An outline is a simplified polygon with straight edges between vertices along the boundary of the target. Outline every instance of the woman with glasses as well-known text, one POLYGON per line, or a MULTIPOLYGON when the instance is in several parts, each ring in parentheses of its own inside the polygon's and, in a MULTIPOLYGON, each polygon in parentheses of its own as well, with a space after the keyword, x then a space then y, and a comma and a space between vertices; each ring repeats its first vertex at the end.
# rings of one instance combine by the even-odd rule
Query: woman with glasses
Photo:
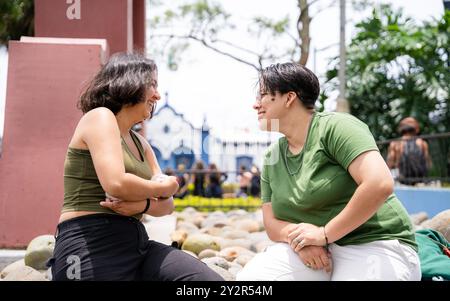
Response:
POLYGON ((259 77, 259 94, 253 107, 257 112, 261 129, 285 134, 266 151, 261 177, 261 193, 264 224, 268 235, 276 243, 254 257, 237 276, 237 280, 421 280, 421 274, 416 242, 409 216, 393 192, 393 182, 389 169, 380 154, 374 139, 367 125, 349 114, 314 112, 314 106, 320 91, 317 77, 306 67, 293 63, 271 65, 262 70, 259 77))
POLYGON ((163 176, 152 149, 146 140, 132 129, 133 125, 152 117, 156 104, 159 99, 157 69, 154 62, 139 54, 115 54, 100 70, 80 98, 79 106, 84 114, 80 120, 69 143, 64 168, 64 200, 57 230, 54 253, 48 264, 52 267, 53 280, 222 280, 222 278, 197 259, 175 248, 150 240, 141 219, 144 213, 156 216, 170 214, 173 210, 173 196, 179 188, 175 177, 163 176))

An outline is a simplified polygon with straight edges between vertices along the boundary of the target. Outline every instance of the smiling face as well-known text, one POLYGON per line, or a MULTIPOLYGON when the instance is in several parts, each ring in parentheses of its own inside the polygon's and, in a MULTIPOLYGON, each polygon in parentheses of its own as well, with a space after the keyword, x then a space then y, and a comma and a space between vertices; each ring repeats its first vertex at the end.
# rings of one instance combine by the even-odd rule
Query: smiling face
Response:
POLYGON ((139 104, 143 112, 143 119, 146 120, 151 118, 155 112, 153 111, 156 109, 156 105, 157 101, 161 98, 159 93, 158 90, 158 76, 156 71, 152 72, 152 79, 150 85, 150 87, 146 90, 145 101, 139 104))
POLYGON ((279 92, 275 92, 275 95, 265 91, 263 87, 260 85, 253 108, 257 111, 257 116, 259 124, 259 128, 264 131, 279 131, 279 119, 282 115, 283 106, 282 105, 282 96, 279 92))

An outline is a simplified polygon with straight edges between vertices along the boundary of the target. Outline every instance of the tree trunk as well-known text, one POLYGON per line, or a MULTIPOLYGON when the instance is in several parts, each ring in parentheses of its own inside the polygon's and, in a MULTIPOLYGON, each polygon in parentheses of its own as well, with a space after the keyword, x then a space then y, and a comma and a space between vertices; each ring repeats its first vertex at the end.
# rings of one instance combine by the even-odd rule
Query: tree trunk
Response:
POLYGON ((300 14, 297 23, 297 29, 301 43, 301 52, 299 62, 302 65, 306 65, 309 56, 310 42, 310 32, 309 28, 312 18, 309 17, 309 7, 308 0, 298 0, 298 6, 300 10, 300 14))

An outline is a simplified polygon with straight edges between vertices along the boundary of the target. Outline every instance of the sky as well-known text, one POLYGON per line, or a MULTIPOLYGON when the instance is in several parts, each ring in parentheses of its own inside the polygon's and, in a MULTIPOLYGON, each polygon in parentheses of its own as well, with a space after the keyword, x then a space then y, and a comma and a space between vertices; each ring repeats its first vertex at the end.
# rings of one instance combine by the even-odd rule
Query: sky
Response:
MULTIPOLYGON (((178 112, 183 114, 194 126, 200 127, 205 116, 208 124, 212 128, 214 133, 227 136, 244 132, 258 132, 257 116, 252 107, 255 97, 255 84, 257 80, 257 74, 255 69, 213 52, 193 43, 190 48, 183 55, 183 59, 177 71, 168 71, 162 61, 157 60, 159 68, 159 90, 163 97, 159 106, 163 104, 165 100, 164 94, 168 92, 168 101, 178 112)), ((289 14, 294 22, 297 9, 295 0, 215 0, 227 11, 231 14, 242 33, 228 33, 228 36, 238 43, 247 47, 253 47, 245 33, 247 21, 254 16, 261 15, 274 19, 281 18, 289 14)), ((339 29, 339 11, 337 5, 322 12, 314 18, 311 27, 311 53, 307 66, 320 77, 324 75, 330 58, 338 55, 339 29), (334 45, 325 51, 317 52, 315 63, 312 53, 314 48, 319 49, 330 45, 334 45)), ((384 0, 377 3, 391 3, 395 7, 403 8, 404 13, 417 21, 428 20, 441 16, 443 12, 442 0, 384 0)), ((7 56, 6 51, 3 47, 0 51, 0 136, 3 136, 4 106, 6 90, 7 56)), ((347 17, 346 36, 348 44, 355 31, 354 24, 370 13, 356 13, 347 8, 347 17)), ((146 16, 151 17, 158 12, 150 7, 146 16)), ((173 5, 185 3, 185 0, 169 1, 173 5)), ((333 103, 329 102, 328 110, 333 110, 333 103)), ((150 41, 147 47, 153 47, 150 41)))

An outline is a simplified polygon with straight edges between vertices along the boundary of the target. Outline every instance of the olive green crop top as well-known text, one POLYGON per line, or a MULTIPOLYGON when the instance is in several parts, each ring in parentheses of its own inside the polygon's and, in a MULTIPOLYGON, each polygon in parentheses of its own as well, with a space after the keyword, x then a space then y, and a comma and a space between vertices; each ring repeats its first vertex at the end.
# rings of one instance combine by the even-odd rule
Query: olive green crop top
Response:
MULTIPOLYGON (((105 200, 106 196, 97 176, 89 150, 77 149, 69 147, 66 156, 64 167, 64 199, 62 212, 77 211, 89 211, 103 213, 107 213, 118 214, 113 211, 100 205, 101 201, 105 200)), ((152 175, 149 165, 144 153, 144 149, 139 139, 133 131, 130 131, 131 136, 139 151, 141 158, 136 158, 122 138, 122 144, 125 172, 133 174, 142 178, 150 180, 152 175)), ((143 216, 141 214, 133 216, 138 219, 143 216)))

